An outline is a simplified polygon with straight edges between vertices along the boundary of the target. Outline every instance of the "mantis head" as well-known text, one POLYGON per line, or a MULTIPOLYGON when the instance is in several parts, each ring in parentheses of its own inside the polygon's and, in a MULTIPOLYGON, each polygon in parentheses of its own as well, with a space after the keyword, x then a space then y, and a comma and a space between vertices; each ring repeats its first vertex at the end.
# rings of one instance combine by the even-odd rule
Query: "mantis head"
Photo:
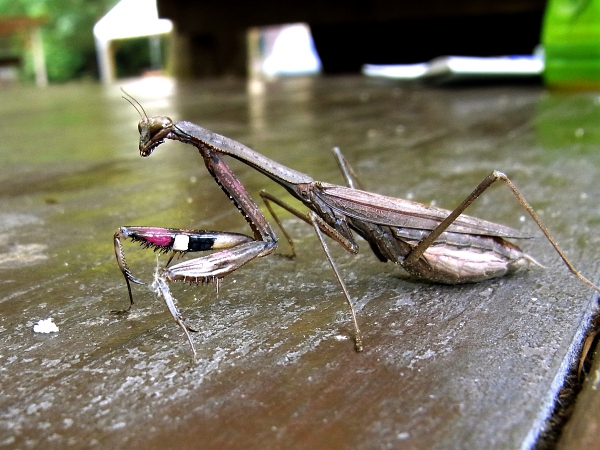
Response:
POLYGON ((143 157, 150 156, 154 149, 164 142, 165 139, 174 127, 172 120, 165 116, 154 116, 152 117, 143 117, 138 124, 138 130, 140 134, 139 148, 140 154, 143 157))
POLYGON ((121 91, 126 95, 122 97, 135 108, 141 118, 138 124, 138 129, 140 136, 139 149, 141 157, 146 157, 151 155, 155 148, 162 144, 174 127, 172 120, 165 116, 155 116, 149 117, 141 104, 121 87, 121 91))

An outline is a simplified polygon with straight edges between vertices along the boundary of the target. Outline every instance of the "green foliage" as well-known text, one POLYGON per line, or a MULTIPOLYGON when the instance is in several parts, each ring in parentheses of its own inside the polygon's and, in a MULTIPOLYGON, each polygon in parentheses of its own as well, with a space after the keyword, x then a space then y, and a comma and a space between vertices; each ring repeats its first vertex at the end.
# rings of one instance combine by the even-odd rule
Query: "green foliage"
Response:
MULTIPOLYGON (((42 27, 42 32, 48 77, 50 81, 60 81, 87 76, 97 76, 97 67, 95 46, 93 34, 93 26, 106 12, 116 4, 119 0, 0 0, 0 16, 25 15, 31 17, 44 17, 49 21, 42 27)), ((26 61, 25 74, 27 78, 33 79, 33 70, 31 61, 26 61)))

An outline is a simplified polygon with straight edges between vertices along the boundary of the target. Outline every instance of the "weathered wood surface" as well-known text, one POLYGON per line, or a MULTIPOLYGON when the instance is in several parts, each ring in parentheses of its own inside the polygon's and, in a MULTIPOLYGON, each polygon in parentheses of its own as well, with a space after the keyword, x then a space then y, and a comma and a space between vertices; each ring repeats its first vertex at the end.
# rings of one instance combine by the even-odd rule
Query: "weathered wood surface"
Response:
MULTIPOLYGON (((299 256, 294 260, 275 255, 252 263, 224 281, 218 298, 212 287, 174 285, 183 313, 199 332, 194 336, 199 358, 193 363, 186 342, 160 300, 144 287, 135 287, 136 303, 128 316, 113 316, 108 310, 127 307, 127 291, 113 256, 112 235, 119 225, 167 226, 247 232, 245 223, 205 171, 200 157, 191 147, 172 142, 159 148, 150 159, 138 158, 136 113, 118 91, 85 84, 38 90, 21 88, 0 92, 1 130, 0 169, 0 443, 8 448, 165 448, 267 448, 530 448, 543 430, 566 372, 573 362, 597 298, 566 271, 548 243, 538 238, 521 245, 546 267, 496 281, 455 287, 416 283, 395 267, 379 263, 364 244, 357 258, 334 246, 334 256, 358 306, 366 352, 354 353, 349 313, 313 232, 300 221, 283 216, 296 240, 299 256), (50 316, 61 330, 48 336, 31 332, 33 324, 50 316)), ((189 120, 238 140, 280 162, 326 182, 343 183, 329 148, 340 146, 370 191, 453 208, 493 169, 504 170, 522 190, 575 264, 594 280, 598 273, 600 188, 597 182, 600 103, 594 95, 552 95, 537 87, 441 89, 408 88, 357 78, 290 79, 263 85, 227 81, 176 86, 153 79, 123 83, 151 114, 166 114, 177 120, 189 120)), ((508 190, 499 186, 472 205, 468 213, 538 234, 508 190)), ((149 282, 157 262, 154 254, 129 244, 125 250, 135 275, 149 282)), ((231 164, 253 196, 262 188, 281 195, 281 189, 244 166, 231 164)), ((278 253, 288 252, 284 241, 278 253)))

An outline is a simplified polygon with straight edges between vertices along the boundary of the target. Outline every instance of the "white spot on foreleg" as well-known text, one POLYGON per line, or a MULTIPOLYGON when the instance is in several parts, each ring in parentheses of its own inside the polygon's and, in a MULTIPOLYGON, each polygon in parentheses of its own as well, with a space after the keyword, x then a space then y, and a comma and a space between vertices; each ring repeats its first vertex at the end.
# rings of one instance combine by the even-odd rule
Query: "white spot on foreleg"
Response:
POLYGON ((173 246, 173 250, 176 251, 187 251, 189 247, 189 245, 190 237, 187 235, 179 234, 175 236, 173 246))

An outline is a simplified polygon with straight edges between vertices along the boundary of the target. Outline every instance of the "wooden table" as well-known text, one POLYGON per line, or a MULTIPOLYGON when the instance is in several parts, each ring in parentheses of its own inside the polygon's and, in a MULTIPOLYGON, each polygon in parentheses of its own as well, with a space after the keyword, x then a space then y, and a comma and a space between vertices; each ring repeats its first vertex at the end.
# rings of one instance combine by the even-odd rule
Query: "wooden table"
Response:
MULTIPOLYGON (((597 304, 597 296, 569 273, 544 238, 521 242, 523 248, 546 267, 477 285, 445 286, 415 282, 393 265, 379 263, 362 240, 360 256, 353 256, 331 243, 333 255, 356 303, 365 346, 364 354, 354 353, 349 313, 313 231, 298 219, 281 214, 296 242, 298 258, 288 260, 283 240, 277 254, 258 260, 225 279, 218 296, 212 286, 172 286, 182 312, 198 332, 193 337, 199 354, 196 361, 161 300, 145 287, 134 287, 135 303, 129 315, 117 316, 108 311, 128 307, 126 287, 114 260, 112 235, 120 225, 146 225, 250 232, 243 219, 211 179, 193 147, 168 142, 147 159, 138 157, 136 114, 117 89, 83 84, 0 91, 3 142, 0 148, 0 358, 1 364, 0 443, 9 448, 165 448, 334 448, 532 448, 542 436, 552 439, 553 416, 568 373, 576 365, 581 342, 597 304), (61 330, 47 335, 32 332, 33 324, 50 316, 61 330)), ((589 277, 596 280, 600 267, 596 252, 600 243, 599 130, 600 103, 596 94, 552 94, 535 85, 444 89, 401 85, 358 77, 293 78, 267 83, 230 80, 183 84, 161 79, 132 80, 122 84, 152 115, 167 114, 176 120, 190 120, 238 140, 287 165, 320 180, 343 183, 329 149, 338 145, 359 173, 367 190, 453 209, 493 168, 505 171, 528 198, 572 261, 589 277)), ((480 198, 468 213, 541 235, 508 189, 498 186, 480 198)), ((127 243, 127 257, 135 276, 150 282, 157 263, 155 254, 127 243)), ((232 167, 255 199, 261 187, 282 196, 283 190, 246 166, 233 162, 232 167)))

